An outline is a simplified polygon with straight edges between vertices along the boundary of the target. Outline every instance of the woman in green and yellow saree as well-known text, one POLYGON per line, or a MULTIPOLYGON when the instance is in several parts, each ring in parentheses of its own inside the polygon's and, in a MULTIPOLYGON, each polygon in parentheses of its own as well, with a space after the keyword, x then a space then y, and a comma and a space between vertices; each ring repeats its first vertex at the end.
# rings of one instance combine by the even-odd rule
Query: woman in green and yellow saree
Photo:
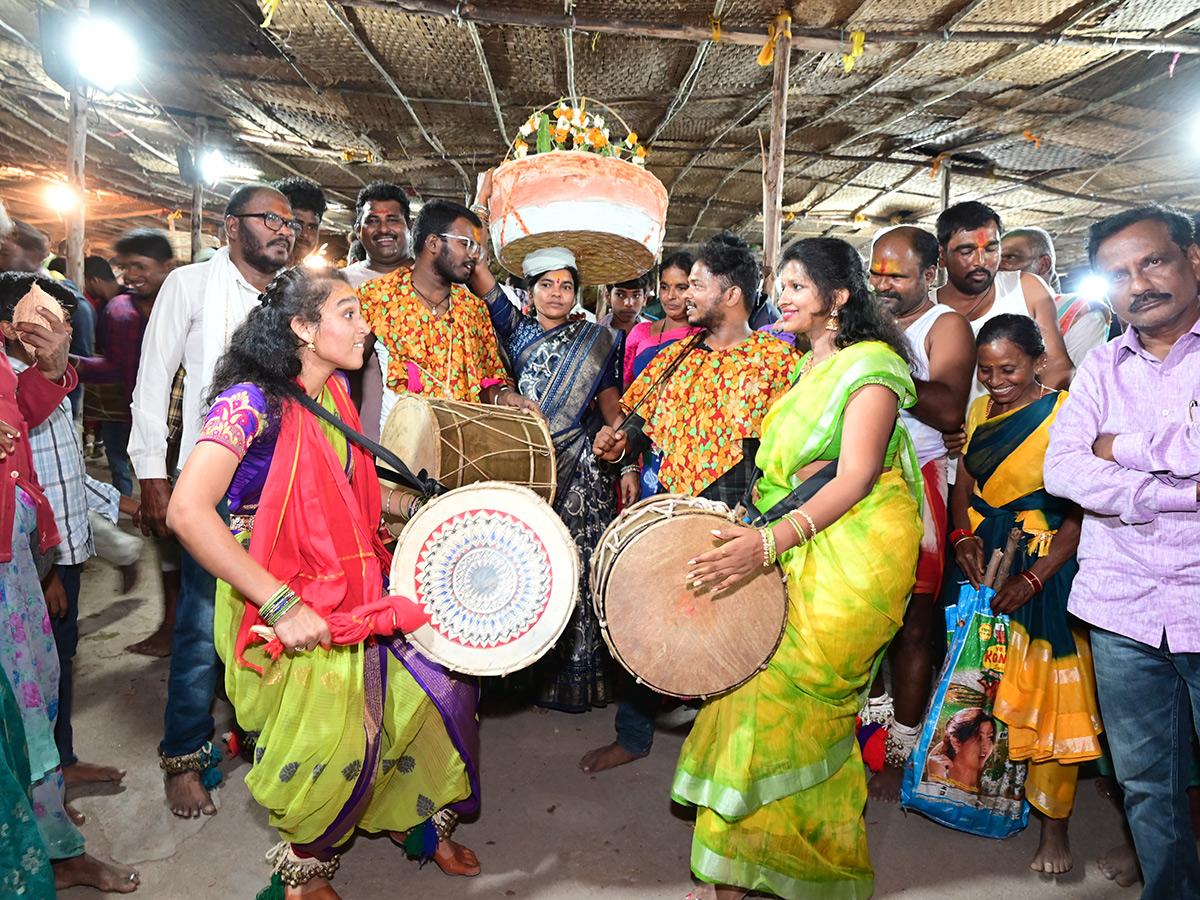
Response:
POLYGON ((862 259, 848 243, 831 237, 797 241, 782 254, 779 328, 808 337, 812 347, 794 387, 773 406, 763 423, 756 505, 774 521, 762 529, 735 527, 721 530, 722 547, 697 557, 688 578, 722 589, 778 557, 788 581, 789 615, 782 643, 767 667, 743 686, 705 704, 681 753, 672 789, 675 800, 698 807, 691 862, 704 896, 735 900, 753 889, 786 898, 867 898, 874 889, 862 812, 867 798, 863 766, 855 735, 856 715, 869 685, 876 660, 899 627, 912 588, 922 527, 920 518, 921 478, 908 434, 898 419, 898 410, 916 402, 903 333, 868 290, 862 259), (786 516, 774 506, 832 461, 837 461, 833 478, 786 516))
POLYGON ((1037 324, 1025 315, 1001 315, 988 322, 977 335, 979 379, 989 391, 969 408, 966 422, 967 442, 958 470, 951 506, 956 530, 954 544, 957 568, 950 578, 977 584, 994 550, 1003 548, 1014 526, 1023 533, 1007 579, 999 586, 991 608, 1011 616, 1006 666, 995 697, 995 716, 1008 725, 1009 758, 1029 762, 1025 794, 1041 821, 1041 838, 1030 868, 1057 875, 1073 867, 1066 831, 1081 762, 1100 757, 1100 722, 1089 643, 1081 625, 1068 617, 1067 602, 1075 572, 1082 513, 1073 503, 1048 494, 1042 478, 1050 427, 1068 394, 1044 388, 1035 377, 1044 362, 1045 347, 1037 324))

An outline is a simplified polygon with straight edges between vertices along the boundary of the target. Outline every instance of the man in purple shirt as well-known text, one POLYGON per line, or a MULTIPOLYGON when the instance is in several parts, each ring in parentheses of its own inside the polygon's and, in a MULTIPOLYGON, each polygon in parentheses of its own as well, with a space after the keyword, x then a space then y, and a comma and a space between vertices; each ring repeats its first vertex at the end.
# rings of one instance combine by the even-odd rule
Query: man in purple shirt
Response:
POLYGON ((1151 206, 1125 211, 1093 225, 1087 240, 1092 269, 1108 281, 1114 312, 1130 326, 1123 336, 1091 352, 1080 367, 1051 432, 1044 473, 1047 490, 1081 504, 1085 514, 1069 611, 1093 625, 1091 638, 1101 712, 1145 884, 1142 900, 1171 900, 1200 896, 1200 865, 1185 793, 1191 730, 1200 719, 1200 520, 1200 430, 1196 429, 1200 386, 1200 256, 1190 219, 1177 211, 1151 206))

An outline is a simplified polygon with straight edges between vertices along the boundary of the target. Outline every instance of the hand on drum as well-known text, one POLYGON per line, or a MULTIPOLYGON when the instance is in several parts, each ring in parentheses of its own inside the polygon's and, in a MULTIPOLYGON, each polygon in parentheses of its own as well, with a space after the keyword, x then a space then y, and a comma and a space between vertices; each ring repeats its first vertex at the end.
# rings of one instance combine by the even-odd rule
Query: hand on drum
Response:
POLYGON ((520 409, 543 419, 547 418, 536 402, 514 390, 509 389, 502 392, 497 401, 498 405, 504 405, 520 409))
POLYGON ((594 440, 593 451, 595 455, 609 462, 614 462, 623 457, 627 444, 627 434, 623 431, 607 425, 601 427, 594 440))
POLYGON ((758 529, 733 525, 712 531, 713 535, 723 543, 721 547, 703 554, 689 561, 692 568, 685 577, 691 586, 698 587, 720 580, 711 590, 716 592, 726 589, 763 565, 763 541, 758 529))
POLYGON ((329 626, 321 616, 301 601, 290 608, 274 626, 275 634, 288 652, 313 651, 319 646, 329 650, 332 646, 332 639, 329 626))
POLYGON ((619 486, 622 510, 627 508, 639 499, 641 490, 640 473, 635 470, 621 474, 619 481, 619 486))

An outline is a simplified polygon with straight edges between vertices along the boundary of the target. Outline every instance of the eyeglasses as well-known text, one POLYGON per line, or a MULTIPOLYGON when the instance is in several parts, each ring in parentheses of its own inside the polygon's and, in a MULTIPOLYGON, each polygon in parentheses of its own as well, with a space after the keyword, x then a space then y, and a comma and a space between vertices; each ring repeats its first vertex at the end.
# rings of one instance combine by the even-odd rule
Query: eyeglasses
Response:
POLYGON ((440 237, 451 240, 459 241, 463 243, 469 256, 478 255, 481 253, 482 247, 480 243, 472 238, 460 235, 447 233, 440 233, 440 237))
POLYGON ((269 230, 277 233, 286 227, 294 233, 300 233, 303 229, 303 225, 296 219, 286 219, 273 212, 258 213, 235 214, 231 217, 240 219, 251 218, 261 218, 269 230))

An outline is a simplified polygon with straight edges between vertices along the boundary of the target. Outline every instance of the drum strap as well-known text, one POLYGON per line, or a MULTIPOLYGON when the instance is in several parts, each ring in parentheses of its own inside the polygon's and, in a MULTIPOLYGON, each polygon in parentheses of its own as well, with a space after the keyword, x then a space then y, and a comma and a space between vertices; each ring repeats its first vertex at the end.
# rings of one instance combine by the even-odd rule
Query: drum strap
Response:
MULTIPOLYGON (((785 514, 795 510, 810 499, 836 476, 837 468, 837 458, 828 462, 768 510, 755 516, 748 521, 753 527, 762 527, 781 518, 785 514)), ((749 515, 749 510, 755 510, 752 499, 753 489, 762 473, 761 469, 756 468, 741 503, 749 515)))
POLYGON ((401 459, 389 450, 351 427, 302 391, 295 391, 296 399, 308 410, 343 433, 347 438, 374 455, 376 459, 376 470, 379 475, 388 480, 398 482, 420 491, 426 498, 446 492, 447 488, 428 476, 426 470, 422 469, 418 474, 414 475, 401 459), (381 459, 388 467, 380 464, 381 459))

